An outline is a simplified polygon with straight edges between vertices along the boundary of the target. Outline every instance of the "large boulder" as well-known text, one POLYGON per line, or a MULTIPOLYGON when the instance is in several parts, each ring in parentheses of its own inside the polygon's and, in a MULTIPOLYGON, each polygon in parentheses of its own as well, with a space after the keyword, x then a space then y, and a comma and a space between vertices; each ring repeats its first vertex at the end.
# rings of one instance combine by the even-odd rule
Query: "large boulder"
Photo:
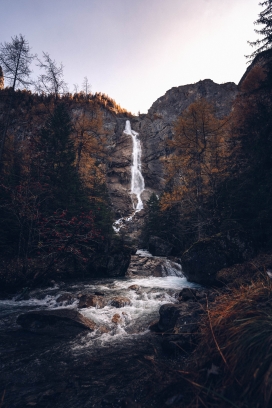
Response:
POLYGON ((158 329, 163 332, 170 333, 174 332, 177 333, 190 334, 196 331, 198 327, 197 323, 199 319, 199 315, 203 313, 203 309, 198 302, 183 302, 178 304, 166 304, 162 305, 159 311, 160 317, 158 324, 158 329))
POLYGON ((131 261, 128 269, 126 275, 131 277, 140 276, 146 276, 144 277, 153 276, 159 277, 163 276, 163 273, 164 259, 140 256, 138 255, 132 255, 131 257, 131 261))
POLYGON ((252 252, 246 238, 242 234, 235 231, 230 231, 223 234, 219 234, 210 238, 201 240, 195 243, 182 255, 181 260, 183 273, 189 281, 199 283, 205 285, 213 285, 217 284, 216 274, 222 269, 237 263, 247 260, 252 256, 252 252))
POLYGON ((38 333, 49 334, 50 336, 65 337, 73 336, 85 331, 92 331, 96 329, 96 324, 79 313, 77 311, 68 309, 59 309, 55 310, 47 310, 33 311, 19 315, 17 322, 23 329, 38 333))
POLYGON ((116 277, 125 276, 127 270, 130 263, 131 258, 131 254, 135 252, 135 248, 130 244, 124 241, 118 237, 115 237, 112 241, 109 247, 102 252, 95 253, 90 261, 89 268, 89 274, 94 277, 100 276, 109 277, 116 277))
POLYGON ((170 255, 171 252, 173 247, 172 245, 160 238, 156 236, 150 236, 148 244, 148 249, 150 253, 154 256, 161 256, 165 257, 169 255, 170 255))

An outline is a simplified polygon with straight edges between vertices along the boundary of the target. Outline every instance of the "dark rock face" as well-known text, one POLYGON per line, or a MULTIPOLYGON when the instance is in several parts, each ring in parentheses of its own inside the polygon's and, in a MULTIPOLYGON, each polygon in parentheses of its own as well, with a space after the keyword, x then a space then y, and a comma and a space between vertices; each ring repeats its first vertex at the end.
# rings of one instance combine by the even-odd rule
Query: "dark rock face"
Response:
POLYGON ((216 84, 210 78, 197 83, 183 86, 175 87, 166 92, 166 94, 158 99, 150 108, 147 115, 140 115, 139 118, 133 118, 132 123, 132 127, 139 133, 142 145, 142 170, 145 180, 146 187, 156 192, 160 192, 164 185, 163 165, 160 158, 168 154, 168 148, 165 142, 173 137, 173 125, 182 112, 188 108, 190 104, 201 98, 205 98, 211 103, 215 105, 215 110, 218 117, 221 118, 229 114, 232 108, 232 105, 237 94, 237 87, 234 83, 216 84))
POLYGON ((43 333, 58 337, 69 336, 73 336, 78 334, 86 330, 93 331, 96 326, 94 322, 86 318, 76 311, 67 309, 57 309, 59 310, 54 310, 36 311, 30 312, 20 315, 17 319, 17 323, 23 327, 21 328, 34 332, 39 333, 43 333))
POLYGON ((259 66, 265 69, 267 68, 266 65, 270 63, 271 65, 272 57, 272 52, 271 48, 260 53, 256 56, 252 62, 248 67, 246 71, 239 82, 238 86, 239 90, 241 90, 243 82, 247 77, 248 75, 255 66, 259 66))
POLYGON ((110 160, 107 177, 107 183, 112 203, 117 217, 129 215, 133 211, 132 200, 130 195, 131 177, 132 151, 132 142, 131 137, 123 133, 125 126, 126 120, 130 120, 132 129, 139 133, 142 149, 142 171, 145 181, 146 190, 142 193, 142 198, 144 202, 148 200, 153 192, 157 193, 161 191, 165 183, 162 163, 160 159, 168 153, 167 140, 173 138, 173 125, 177 118, 192 103, 200 98, 204 98, 215 105, 216 115, 221 118, 229 114, 232 108, 232 105, 237 93, 237 87, 234 83, 216 84, 210 78, 196 83, 172 88, 163 96, 153 103, 147 114, 143 114, 138 117, 132 117, 122 115, 116 116, 106 111, 104 113, 105 130, 107 134, 108 151, 110 160))
POLYGON ((148 249, 150 253, 154 256, 166 256, 170 255, 171 251, 173 247, 172 245, 160 238, 155 236, 150 236, 148 244, 148 249))
POLYGON ((123 133, 126 121, 128 118, 116 117, 105 112, 104 117, 104 122, 106 126, 108 144, 109 162, 107 174, 107 184, 113 207, 117 217, 126 216, 132 212, 132 202, 130 194, 129 194, 131 182, 132 147, 132 142, 131 137, 123 133))
POLYGON ((158 323, 158 329, 164 332, 169 332, 173 330, 177 333, 193 333, 198 328, 194 325, 198 320, 199 315, 202 314, 202 309, 199 303, 187 301, 179 304, 166 304, 160 307, 160 319, 158 323))
POLYGON ((252 254, 250 247, 245 238, 240 235, 239 233, 230 231, 226 234, 219 234, 213 237, 199 241, 192 245, 182 256, 181 260, 184 274, 187 278, 190 281, 206 285, 212 285, 217 283, 216 276, 218 271, 226 267, 249 259, 252 254))
POLYGON ((106 252, 96 253, 91 260, 89 268, 89 274, 94 277, 98 276, 115 277, 123 276, 125 275, 131 260, 131 255, 135 250, 132 246, 125 243, 116 239, 111 242, 111 245, 106 252))

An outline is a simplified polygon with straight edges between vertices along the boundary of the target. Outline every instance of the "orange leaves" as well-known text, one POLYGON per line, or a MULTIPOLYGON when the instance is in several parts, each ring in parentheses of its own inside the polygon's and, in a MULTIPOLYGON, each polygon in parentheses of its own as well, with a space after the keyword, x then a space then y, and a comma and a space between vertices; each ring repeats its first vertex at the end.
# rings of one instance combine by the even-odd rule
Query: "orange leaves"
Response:
POLYGON ((164 160, 167 177, 167 190, 163 195, 160 202, 162 211, 175 207, 178 203, 180 221, 189 223, 191 229, 197 232, 197 238, 199 239, 203 236, 205 225, 209 225, 209 218, 215 212, 212 206, 216 205, 215 195, 219 184, 225 179, 228 174, 227 167, 230 154, 228 128, 227 130, 228 119, 218 119, 215 115, 214 107, 204 99, 200 99, 189 106, 187 110, 183 112, 176 122, 174 129, 174 138, 168 141, 168 145, 173 152, 164 160))
POLYGON ((102 165, 106 154, 105 151, 105 143, 106 143, 103 126, 102 114, 98 105, 93 101, 83 101, 83 103, 75 110, 73 115, 74 131, 72 136, 76 152, 76 169, 90 188, 94 187, 95 183, 105 183, 105 166, 102 165))

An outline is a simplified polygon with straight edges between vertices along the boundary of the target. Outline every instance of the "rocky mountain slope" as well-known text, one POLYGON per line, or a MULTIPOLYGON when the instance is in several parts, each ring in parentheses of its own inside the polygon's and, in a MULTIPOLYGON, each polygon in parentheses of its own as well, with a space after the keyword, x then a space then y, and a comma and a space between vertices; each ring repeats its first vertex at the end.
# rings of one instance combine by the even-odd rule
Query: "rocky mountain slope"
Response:
POLYGON ((131 119, 132 129, 138 132, 142 147, 142 171, 145 181, 145 185, 146 189, 142 197, 144 201, 148 200, 152 192, 159 193, 162 189, 164 185, 164 176, 162 163, 160 159, 168 153, 166 141, 173 137, 173 125, 179 115, 192 103, 200 98, 205 98, 215 106, 217 116, 221 118, 229 114, 238 91, 235 83, 215 84, 210 78, 193 84, 173 88, 166 92, 166 94, 153 103, 147 114, 129 118, 127 117, 115 117, 106 111, 104 117, 106 127, 109 132, 109 155, 110 163, 107 182, 113 206, 117 216, 122 216, 130 214, 133 210, 130 192, 132 149, 132 143, 131 138, 123 133, 126 119, 131 119))

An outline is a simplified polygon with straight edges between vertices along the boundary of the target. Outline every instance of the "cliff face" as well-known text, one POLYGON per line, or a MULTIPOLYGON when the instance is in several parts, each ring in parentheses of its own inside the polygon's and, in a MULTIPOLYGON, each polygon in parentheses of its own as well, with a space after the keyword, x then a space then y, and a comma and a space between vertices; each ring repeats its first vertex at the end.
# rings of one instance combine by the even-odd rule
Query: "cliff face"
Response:
POLYGON ((108 186, 113 206, 117 216, 122 216, 130 214, 133 208, 130 193, 132 149, 132 143, 131 138, 123 133, 126 119, 131 119, 132 129, 138 132, 142 147, 142 171, 145 181, 146 190, 142 195, 143 201, 147 201, 152 192, 158 193, 164 188, 164 176, 161 158, 167 154, 168 150, 166 143, 167 140, 173 138, 173 125, 179 115, 192 103, 201 98, 205 98, 215 106, 216 114, 220 119, 230 113, 235 98, 237 94, 237 87, 234 83, 216 84, 210 78, 197 83, 173 88, 166 92, 166 94, 153 103, 147 114, 129 118, 116 117, 105 112, 104 117, 106 127, 109 132, 108 142, 109 150, 109 159, 108 186))
POLYGON ((201 97, 207 99, 210 103, 214 104, 217 116, 221 118, 229 114, 231 110, 233 102, 237 93, 237 87, 234 83, 218 84, 208 79, 194 84, 176 87, 168 91, 152 105, 147 114, 139 123, 139 129, 143 142, 143 167, 146 185, 151 187, 154 186, 160 191, 164 185, 164 177, 162 163, 160 158, 166 155, 168 151, 166 143, 167 139, 173 138, 173 124, 187 107, 201 97))
POLYGON ((130 137, 123 133, 127 117, 117 116, 114 115, 105 110, 103 116, 104 127, 107 133, 107 143, 108 155, 107 160, 108 164, 107 179, 107 184, 112 204, 117 217, 129 215, 132 211, 132 203, 130 195, 131 174, 132 154, 132 142, 130 137))

